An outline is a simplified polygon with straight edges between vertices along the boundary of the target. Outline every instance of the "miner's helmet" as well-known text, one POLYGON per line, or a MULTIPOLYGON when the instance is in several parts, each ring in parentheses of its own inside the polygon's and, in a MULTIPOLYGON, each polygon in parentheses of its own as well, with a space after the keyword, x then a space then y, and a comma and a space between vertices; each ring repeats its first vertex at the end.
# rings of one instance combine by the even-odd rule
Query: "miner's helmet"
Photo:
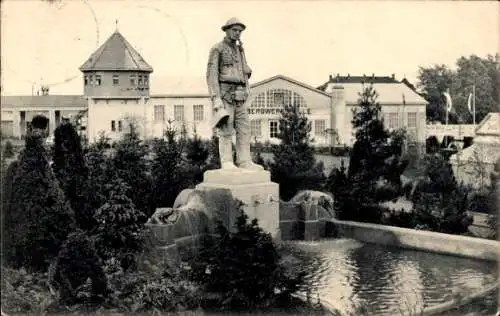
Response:
POLYGON ((235 25, 240 25, 243 29, 244 30, 246 29, 246 25, 241 22, 238 18, 233 17, 228 20, 225 25, 222 26, 222 30, 225 31, 229 28, 235 25))
POLYGON ((229 118, 229 114, 227 110, 223 108, 219 108, 216 112, 215 110, 212 117, 212 127, 217 128, 219 128, 226 124, 229 118))

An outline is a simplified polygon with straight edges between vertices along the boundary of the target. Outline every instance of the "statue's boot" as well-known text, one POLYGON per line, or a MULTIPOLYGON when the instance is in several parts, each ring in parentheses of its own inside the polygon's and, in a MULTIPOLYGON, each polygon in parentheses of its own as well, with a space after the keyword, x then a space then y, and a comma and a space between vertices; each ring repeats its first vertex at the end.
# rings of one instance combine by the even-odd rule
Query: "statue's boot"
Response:
POLYGON ((233 161, 232 146, 232 137, 230 136, 220 136, 219 139, 219 152, 221 163, 221 169, 235 169, 237 168, 234 163, 233 161))
POLYGON ((236 140, 236 147, 238 163, 238 167, 243 169, 259 171, 260 170, 265 170, 262 166, 257 164, 252 161, 250 151, 250 141, 249 137, 244 137, 247 135, 240 135, 236 140))

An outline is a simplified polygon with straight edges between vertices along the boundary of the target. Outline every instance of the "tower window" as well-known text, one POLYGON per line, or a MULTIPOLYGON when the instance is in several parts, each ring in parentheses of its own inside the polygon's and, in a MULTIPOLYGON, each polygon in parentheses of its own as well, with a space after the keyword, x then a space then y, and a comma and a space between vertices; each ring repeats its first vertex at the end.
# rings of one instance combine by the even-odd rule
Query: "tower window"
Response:
POLYGON ((95 78, 95 82, 97 86, 100 86, 102 83, 101 75, 96 75, 95 78))
POLYGON ((118 85, 119 83, 119 75, 113 75, 112 79, 113 83, 113 85, 118 85))
POLYGON ((148 86, 149 82, 149 76, 148 75, 144 75, 144 86, 148 86))
POLYGON ((84 84, 85 86, 88 85, 88 76, 84 76, 84 84))
POLYGON ((139 75, 138 78, 138 85, 141 86, 143 85, 143 79, 142 75, 139 75))
POLYGON ((132 75, 130 75, 130 84, 132 85, 136 85, 136 75, 134 74, 132 75))

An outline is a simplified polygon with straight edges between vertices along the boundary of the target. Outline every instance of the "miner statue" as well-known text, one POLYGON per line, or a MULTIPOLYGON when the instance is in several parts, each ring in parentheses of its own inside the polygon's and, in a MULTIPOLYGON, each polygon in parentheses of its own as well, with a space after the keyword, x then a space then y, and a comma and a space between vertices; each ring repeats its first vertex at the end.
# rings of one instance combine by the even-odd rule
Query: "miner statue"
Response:
POLYGON ((221 169, 232 169, 263 170, 263 167, 252 162, 250 151, 250 129, 247 108, 247 101, 250 90, 248 81, 252 72, 247 63, 243 47, 240 39, 241 33, 247 28, 238 18, 231 18, 221 28, 226 34, 223 40, 212 47, 210 51, 207 72, 207 82, 212 104, 213 114, 212 127, 216 128, 219 139, 219 149, 221 169), (235 132, 236 134, 236 166, 233 160, 232 147, 232 139, 235 132))

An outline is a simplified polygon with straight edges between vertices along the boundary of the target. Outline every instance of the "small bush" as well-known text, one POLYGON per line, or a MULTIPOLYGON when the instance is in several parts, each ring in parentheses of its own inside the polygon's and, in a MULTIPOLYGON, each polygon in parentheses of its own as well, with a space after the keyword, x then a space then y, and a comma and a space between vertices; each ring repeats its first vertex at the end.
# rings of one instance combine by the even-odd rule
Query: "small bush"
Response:
POLYGON ((297 290, 301 282, 302 273, 292 274, 287 274, 286 270, 280 260, 280 255, 269 234, 265 233, 258 225, 256 219, 248 224, 246 215, 242 214, 237 220, 235 233, 228 231, 220 222, 217 226, 218 235, 215 239, 214 246, 208 248, 201 254, 193 268, 192 277, 202 284, 203 290, 207 294, 203 303, 205 308, 220 310, 252 310, 271 306, 284 297, 289 297, 291 293, 297 290))
POLYGON ((51 293, 48 286, 48 277, 47 273, 29 273, 23 268, 18 270, 7 268, 2 266, 1 270, 2 278, 1 293, 2 311, 9 315, 15 314, 40 315, 44 314, 49 306, 55 303, 55 298, 51 293))
POLYGON ((88 300, 93 301, 108 294, 107 284, 107 280, 100 261, 93 244, 87 235, 78 229, 76 232, 70 234, 61 249, 50 269, 50 283, 58 290, 62 302, 69 303, 74 303, 88 300))
POLYGON ((3 157, 4 158, 10 158, 14 157, 15 153, 14 152, 14 148, 13 144, 9 141, 7 141, 4 146, 3 157))
POLYGON ((181 269, 177 266, 167 266, 145 260, 141 263, 142 269, 135 271, 125 271, 117 260, 111 259, 106 262, 105 269, 109 282, 112 293, 108 302, 110 305, 118 307, 121 311, 136 313, 134 312, 146 311, 154 309, 169 312, 193 309, 199 306, 200 297, 199 288, 196 284, 186 279, 183 275, 181 269))
POLYGON ((130 188, 122 179, 116 179, 108 184, 108 201, 95 212, 95 219, 98 224, 91 232, 93 238, 95 239, 97 251, 100 257, 106 260, 117 257, 126 268, 135 266, 134 259, 135 255, 140 251, 144 243, 145 237, 144 224, 139 220, 145 216, 134 204, 128 196, 130 188))

